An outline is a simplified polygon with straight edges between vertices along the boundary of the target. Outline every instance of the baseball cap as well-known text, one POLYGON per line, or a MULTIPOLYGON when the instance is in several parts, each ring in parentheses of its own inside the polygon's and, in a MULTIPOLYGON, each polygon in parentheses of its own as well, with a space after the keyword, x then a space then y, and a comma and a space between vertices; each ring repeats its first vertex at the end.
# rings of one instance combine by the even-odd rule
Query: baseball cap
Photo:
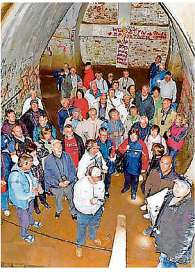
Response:
POLYGON ((37 99, 33 99, 30 101, 30 105, 32 105, 34 103, 38 104, 38 100, 37 99))
POLYGON ((167 75, 170 76, 172 75, 170 71, 167 71, 165 74, 166 77, 167 75))

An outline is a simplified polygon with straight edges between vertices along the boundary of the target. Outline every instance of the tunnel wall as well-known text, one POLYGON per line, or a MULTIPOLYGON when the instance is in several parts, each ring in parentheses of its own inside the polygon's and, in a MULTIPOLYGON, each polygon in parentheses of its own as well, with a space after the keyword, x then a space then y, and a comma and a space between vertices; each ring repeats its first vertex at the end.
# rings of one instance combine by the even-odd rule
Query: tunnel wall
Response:
POLYGON ((23 101, 29 95, 29 91, 32 86, 40 92, 39 65, 40 57, 53 33, 72 4, 67 2, 66 4, 60 3, 15 3, 11 7, 7 17, 5 13, 2 23, 2 31, 1 35, 2 47, 1 72, 2 80, 1 84, 2 88, 2 109, 3 113, 6 108, 13 108, 18 115, 21 113, 23 101))
MULTIPOLYGON (((117 42, 118 16, 119 8, 117 3, 94 3, 88 4, 82 18, 78 18, 81 22, 77 25, 79 36, 79 43, 78 50, 76 50, 76 42, 73 41, 75 31, 76 17, 81 7, 81 3, 74 3, 64 18, 51 39, 41 59, 41 70, 52 70, 63 66, 64 62, 68 62, 71 65, 75 65, 74 55, 80 51, 82 61, 78 63, 81 65, 87 61, 91 61, 93 65, 116 65, 117 51, 117 42)), ((158 3, 121 3, 127 10, 127 17, 128 33, 130 36, 130 41, 128 55, 129 68, 148 68, 151 63, 157 54, 161 54, 165 63, 169 48, 169 21, 166 14, 158 3)))

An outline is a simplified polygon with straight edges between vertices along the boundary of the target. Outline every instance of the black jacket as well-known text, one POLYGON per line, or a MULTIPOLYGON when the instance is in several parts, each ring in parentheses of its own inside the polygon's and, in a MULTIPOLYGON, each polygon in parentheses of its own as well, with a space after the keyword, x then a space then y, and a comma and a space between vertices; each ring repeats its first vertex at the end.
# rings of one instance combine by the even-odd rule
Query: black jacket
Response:
POLYGON ((140 116, 147 116, 150 121, 153 118, 155 110, 154 102, 152 96, 149 94, 147 98, 144 100, 142 100, 142 96, 141 92, 137 92, 134 102, 137 107, 139 111, 140 116))
POLYGON ((156 221, 156 225, 160 233, 155 235, 156 237, 157 250, 158 252, 166 254, 170 261, 182 264, 190 262, 192 250, 192 243, 194 236, 194 228, 195 220, 192 197, 189 195, 187 196, 177 204, 170 206, 168 205, 173 197, 172 190, 167 196, 162 206, 156 221))
MULTIPOLYGON (((74 132, 74 136, 76 140, 78 147, 79 156, 79 160, 80 160, 85 152, 85 147, 83 141, 81 137, 75 133, 74 132)), ((64 137, 62 141, 63 150, 65 150, 65 142, 66 138, 64 137)))
MULTIPOLYGON (((35 127, 36 126, 38 125, 33 115, 33 112, 30 108, 23 116, 22 114, 21 120, 26 126, 26 127, 31 138, 33 139, 33 131, 35 127)), ((41 109, 39 109, 39 113, 40 115, 45 113, 45 111, 41 109)))

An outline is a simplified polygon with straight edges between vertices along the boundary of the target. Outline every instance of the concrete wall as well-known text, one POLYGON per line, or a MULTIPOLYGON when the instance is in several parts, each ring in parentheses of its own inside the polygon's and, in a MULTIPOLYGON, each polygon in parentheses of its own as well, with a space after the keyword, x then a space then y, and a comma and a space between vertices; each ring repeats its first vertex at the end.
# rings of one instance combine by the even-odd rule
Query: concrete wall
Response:
POLYGON ((37 88, 40 92, 39 77, 39 65, 40 57, 53 33, 72 4, 70 3, 62 4, 64 3, 16 3, 10 7, 8 15, 3 17, 1 38, 2 44, 2 61, 1 65, 2 85, 2 107, 3 113, 6 108, 13 107, 19 115, 21 112, 21 106, 31 87, 37 88))

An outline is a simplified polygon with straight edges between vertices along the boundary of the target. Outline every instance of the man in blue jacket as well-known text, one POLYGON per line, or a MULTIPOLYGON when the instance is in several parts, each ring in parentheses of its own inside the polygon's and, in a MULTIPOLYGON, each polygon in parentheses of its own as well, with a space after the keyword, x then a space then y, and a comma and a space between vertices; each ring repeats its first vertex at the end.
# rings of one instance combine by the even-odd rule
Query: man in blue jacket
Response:
POLYGON ((154 102, 152 97, 149 93, 150 89, 148 85, 143 85, 141 89, 141 92, 137 92, 135 99, 135 102, 134 102, 137 107, 139 111, 140 116, 147 116, 149 121, 153 118, 155 110, 154 102))
POLYGON ((24 154, 19 157, 18 164, 14 165, 11 172, 8 180, 9 190, 9 197, 14 206, 16 207, 20 225, 21 227, 21 235, 24 240, 29 243, 34 243, 34 236, 28 233, 28 228, 30 225, 40 229, 41 223, 34 220, 32 215, 34 208, 34 200, 35 196, 41 193, 42 189, 38 185, 37 179, 33 176, 30 170, 32 166, 33 162, 32 156, 24 154))
POLYGON ((73 186, 76 181, 76 170, 73 162, 71 158, 67 153, 62 151, 62 146, 61 141, 57 140, 53 140, 52 145, 52 153, 45 158, 44 165, 45 188, 46 192, 51 192, 55 196, 56 204, 56 210, 55 217, 57 220, 60 216, 63 209, 62 202, 63 197, 66 197, 69 203, 70 211, 73 219, 76 219, 76 214, 77 212, 74 206, 73 201, 73 186))
POLYGON ((67 98, 62 98, 61 100, 61 104, 62 106, 58 112, 58 125, 60 129, 60 131, 63 135, 64 125, 64 124, 67 118, 71 116, 72 114, 73 106, 72 108, 69 104, 69 99, 67 98))

